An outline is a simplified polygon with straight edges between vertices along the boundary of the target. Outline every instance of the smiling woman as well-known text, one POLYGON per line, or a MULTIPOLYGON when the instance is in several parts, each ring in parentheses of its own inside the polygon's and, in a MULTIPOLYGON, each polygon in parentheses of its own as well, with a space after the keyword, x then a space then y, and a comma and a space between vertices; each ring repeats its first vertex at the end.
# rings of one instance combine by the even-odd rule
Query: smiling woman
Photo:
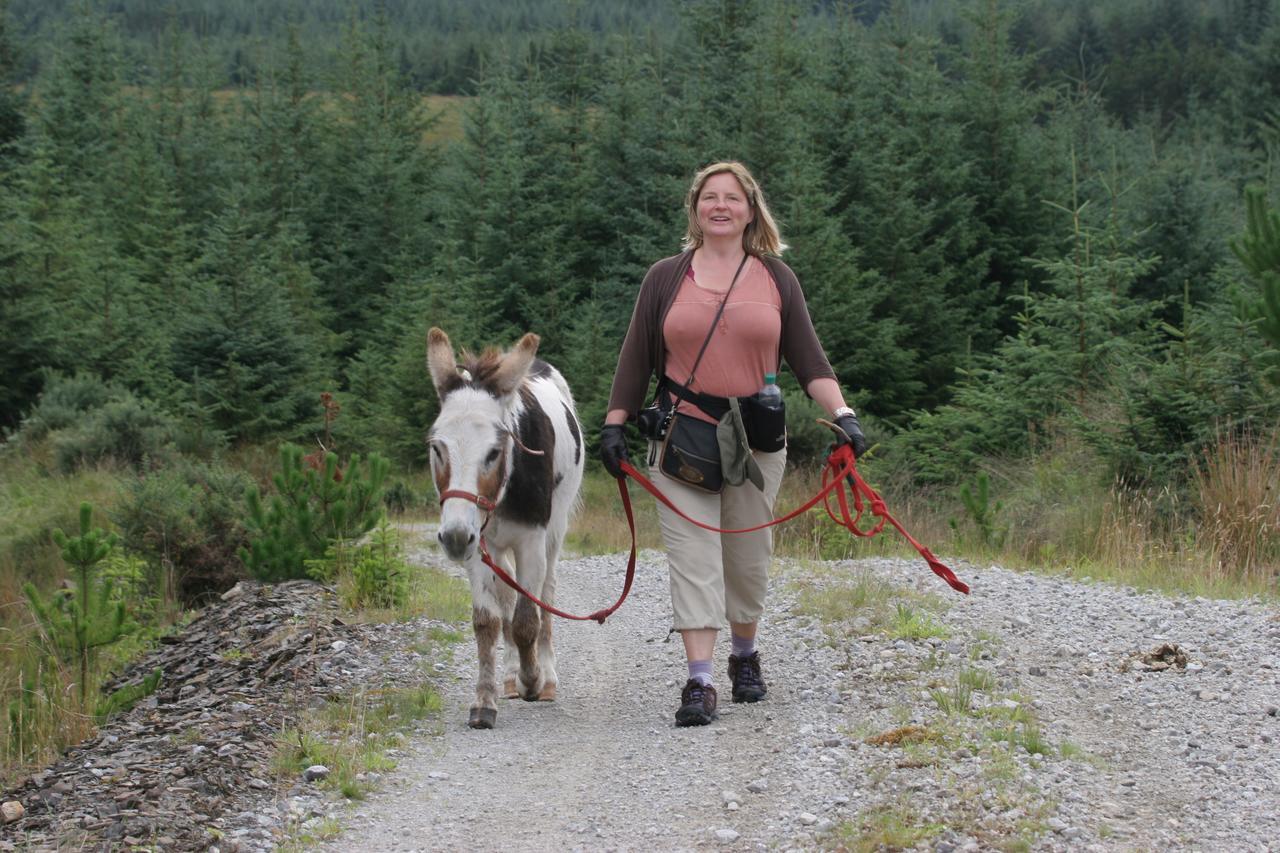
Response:
MULTIPOLYGON (((736 435, 745 411, 762 404, 754 395, 772 381, 784 359, 806 390, 836 421, 859 456, 866 442, 813 329, 804 297, 793 272, 777 257, 786 248, 757 181, 741 162, 718 162, 698 171, 684 200, 688 223, 682 253, 654 264, 644 280, 618 362, 601 439, 602 462, 613 476, 623 476, 621 463, 628 459, 622 423, 637 416, 652 375, 659 377, 656 405, 663 414, 650 440, 666 439, 658 466, 657 443, 650 445, 651 479, 682 512, 718 528, 747 528, 769 521, 785 465, 786 447, 754 445, 750 434, 739 440, 730 456, 747 464, 719 467, 726 452, 720 434, 736 435), (702 434, 723 418, 714 431, 719 450, 699 455, 679 446, 677 436, 702 434), (681 465, 668 466, 673 446, 681 465)), ((717 695, 711 678, 717 631, 727 623, 733 636, 728 668, 734 702, 757 702, 767 693, 755 644, 758 621, 763 611, 772 544, 769 530, 725 536, 704 531, 661 504, 658 513, 668 561, 675 627, 682 633, 689 673, 676 714, 676 725, 705 725, 716 717, 717 695)), ((781 421, 781 403, 770 407, 781 421)))

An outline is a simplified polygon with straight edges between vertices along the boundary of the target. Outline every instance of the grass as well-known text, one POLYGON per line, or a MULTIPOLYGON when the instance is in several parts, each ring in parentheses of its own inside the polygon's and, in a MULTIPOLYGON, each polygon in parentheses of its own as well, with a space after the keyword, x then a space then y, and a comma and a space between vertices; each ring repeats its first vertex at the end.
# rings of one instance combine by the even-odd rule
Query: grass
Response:
POLYGON ((990 672, 980 669, 969 667, 961 671, 957 677, 958 683, 968 687, 972 690, 988 693, 992 692, 996 687, 996 679, 990 672))
POLYGON ((404 621, 419 617, 452 624, 471 620, 471 595, 467 583, 439 569, 404 559, 405 534, 389 526, 382 534, 392 540, 386 560, 390 561, 404 588, 403 596, 396 604, 369 606, 358 592, 360 585, 353 575, 353 567, 359 563, 353 560, 325 561, 334 572, 328 580, 335 585, 340 600, 354 615, 357 620, 367 622, 383 622, 404 621))
POLYGON ((331 771, 321 784, 350 799, 363 799, 370 788, 366 775, 372 772, 387 772, 396 766, 386 751, 402 745, 405 734, 423 721, 439 718, 441 698, 428 684, 407 688, 360 689, 341 700, 330 702, 323 709, 303 713, 297 723, 280 731, 272 764, 272 771, 283 780, 296 780, 304 770, 313 765, 323 765, 331 771))
POLYGON ((872 853, 883 850, 909 849, 940 834, 945 828, 942 823, 922 821, 907 801, 903 800, 894 804, 879 806, 860 815, 856 822, 845 822, 837 826, 833 834, 840 849, 860 853, 872 853))
POLYGON ((936 637, 941 638, 949 636, 947 629, 936 621, 928 612, 901 602, 895 603, 895 610, 889 628, 889 636, 895 639, 915 640, 936 637))
MULTIPOLYGON (((589 470, 583 481, 580 497, 580 509, 571 523, 564 548, 568 552, 587 555, 608 554, 629 550, 631 546, 631 537, 624 510, 615 480, 602 472, 589 470)), ((636 524, 638 548, 660 548, 661 544, 655 500, 636 485, 630 483, 629 488, 636 524)))

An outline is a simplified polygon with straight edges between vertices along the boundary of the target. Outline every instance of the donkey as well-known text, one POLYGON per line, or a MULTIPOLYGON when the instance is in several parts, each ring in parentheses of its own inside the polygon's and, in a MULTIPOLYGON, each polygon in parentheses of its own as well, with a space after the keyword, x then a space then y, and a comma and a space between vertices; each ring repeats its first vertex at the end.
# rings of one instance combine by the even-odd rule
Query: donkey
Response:
POLYGON ((427 336, 427 365, 440 401, 440 412, 428 435, 432 475, 442 502, 438 540, 448 558, 467 567, 473 602, 472 620, 480 659, 475 702, 470 710, 469 727, 491 729, 497 717, 495 651, 500 630, 505 646, 504 696, 529 700, 554 701, 558 683, 551 617, 505 584, 481 561, 481 535, 492 558, 525 588, 548 604, 554 604, 556 565, 570 517, 576 506, 584 465, 582 433, 568 385, 555 367, 534 358, 540 339, 530 332, 507 353, 489 349, 477 357, 462 352, 463 365, 458 365, 451 342, 442 330, 432 327, 427 336))

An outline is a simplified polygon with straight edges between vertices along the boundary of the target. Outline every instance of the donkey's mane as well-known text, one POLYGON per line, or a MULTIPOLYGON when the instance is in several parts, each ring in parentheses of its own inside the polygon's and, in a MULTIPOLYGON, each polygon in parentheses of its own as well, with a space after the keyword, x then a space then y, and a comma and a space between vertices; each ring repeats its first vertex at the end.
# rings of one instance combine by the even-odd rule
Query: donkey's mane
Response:
POLYGON ((496 393, 495 377, 504 356, 503 351, 494 347, 488 347, 477 355, 465 349, 459 352, 459 371, 457 387, 468 386, 480 388, 491 393, 496 393))

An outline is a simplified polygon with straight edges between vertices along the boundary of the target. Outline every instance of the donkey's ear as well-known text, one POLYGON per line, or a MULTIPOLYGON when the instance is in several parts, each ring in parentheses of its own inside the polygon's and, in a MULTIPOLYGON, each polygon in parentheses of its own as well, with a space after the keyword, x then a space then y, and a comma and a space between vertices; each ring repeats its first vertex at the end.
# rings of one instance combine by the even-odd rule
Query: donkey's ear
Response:
POLYGON ((446 333, 437 327, 431 327, 427 337, 427 365, 438 395, 442 399, 459 381, 454 353, 451 343, 446 333))
POLYGON ((512 350, 505 354, 494 376, 494 385, 500 396, 507 396, 513 393, 523 381, 535 358, 540 339, 537 334, 528 333, 520 339, 512 350))

